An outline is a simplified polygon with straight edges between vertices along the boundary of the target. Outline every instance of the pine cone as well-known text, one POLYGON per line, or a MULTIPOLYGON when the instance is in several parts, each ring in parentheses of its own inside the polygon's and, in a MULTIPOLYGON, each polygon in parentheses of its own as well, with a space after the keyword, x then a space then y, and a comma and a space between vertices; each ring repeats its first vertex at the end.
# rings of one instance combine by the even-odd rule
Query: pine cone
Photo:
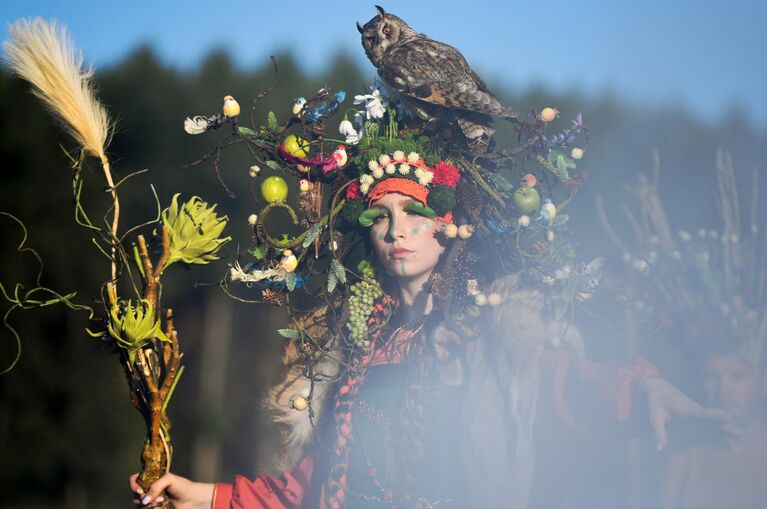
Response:
POLYGON ((483 205, 483 198, 481 193, 476 185, 464 178, 458 188, 457 199, 458 205, 470 215, 475 216, 479 215, 483 205))
POLYGON ((285 303, 284 296, 279 292, 269 289, 264 289, 262 292, 262 297, 264 301, 277 306, 281 306, 285 303))

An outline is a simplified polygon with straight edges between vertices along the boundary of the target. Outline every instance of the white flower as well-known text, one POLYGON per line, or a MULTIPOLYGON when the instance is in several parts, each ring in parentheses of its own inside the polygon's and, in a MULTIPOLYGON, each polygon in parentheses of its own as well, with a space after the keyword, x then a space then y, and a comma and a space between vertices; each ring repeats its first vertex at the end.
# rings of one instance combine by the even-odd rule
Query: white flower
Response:
POLYGON ((378 91, 381 97, 386 98, 384 99, 389 99, 390 95, 388 89, 385 84, 376 77, 372 86, 370 87, 372 92, 378 91))
POLYGON ((374 182, 374 178, 371 175, 367 174, 362 174, 359 179, 361 185, 365 185, 369 186, 374 182))
POLYGON ((677 232, 678 237, 683 241, 685 242, 689 242, 690 241, 692 237, 690 233, 684 230, 681 230, 677 232))
POLYGON ((339 126, 339 131, 346 139, 346 143, 354 145, 358 144, 362 136, 362 129, 358 130, 360 131, 355 130, 353 124, 347 120, 343 120, 339 126))
POLYGON ((356 95, 353 104, 364 104, 365 106, 367 119, 379 119, 383 117, 387 107, 386 102, 379 89, 374 89, 371 94, 361 95, 356 95))
POLYGON ((387 154, 383 154, 379 156, 378 160, 381 165, 384 166, 388 165, 391 160, 390 156, 387 154))
POLYGON ((642 272, 646 271, 649 267, 649 264, 644 260, 639 259, 641 260, 635 260, 632 264, 633 268, 638 271, 642 272))
POLYGON ((402 163, 399 168, 399 172, 404 175, 406 175, 410 173, 410 166, 406 163, 402 163))
POLYGON ((187 117, 184 122, 184 129, 188 134, 192 134, 194 135, 203 133, 207 131, 208 127, 208 121, 206 117, 202 116, 196 116, 192 118, 187 117))
POLYGON ((418 180, 420 185, 424 186, 428 186, 432 182, 433 178, 433 174, 431 171, 425 170, 421 168, 417 168, 414 173, 418 180))
POLYGON ((518 218, 518 222, 519 226, 524 227, 528 227, 530 224, 530 217, 526 215, 522 215, 518 218))
POLYGON ((570 277, 572 272, 572 267, 569 265, 565 265, 560 269, 555 270, 554 275, 555 279, 566 279, 570 277))
POLYGON ((405 155, 403 151, 399 150, 397 150, 392 154, 395 162, 401 162, 405 159, 405 155))
POLYGON ((580 160, 583 157, 584 153, 583 149, 576 147, 572 149, 571 153, 571 157, 576 160, 580 160))
POLYGON ((546 237, 549 242, 553 241, 554 239, 554 233, 552 230, 548 230, 546 233, 546 237))
POLYGON ((251 214, 248 218, 248 223, 250 226, 254 226, 257 222, 258 220, 258 216, 255 214, 251 214))
POLYGON ((368 193, 370 186, 370 184, 361 184, 360 187, 360 192, 364 195, 366 195, 368 193))
POLYGON ((707 237, 707 233, 706 229, 702 228, 701 227, 698 231, 698 234, 700 238, 704 239, 707 237))
POLYGON ((420 158, 419 154, 415 152, 412 152, 407 155, 407 161, 413 164, 417 163, 420 158))
POLYGON ((392 163, 388 163, 385 168, 385 172, 390 175, 395 173, 396 171, 396 166, 392 163))
POLYGON ((372 169, 372 176, 376 179, 380 179, 382 178, 384 174, 384 170, 382 167, 378 166, 376 168, 372 169))
POLYGON ((379 166, 378 162, 374 160, 370 160, 368 163, 368 169, 372 171, 379 167, 379 166))
POLYGON ((257 177, 261 171, 259 166, 258 165, 254 165, 249 168, 249 175, 253 178, 257 177))

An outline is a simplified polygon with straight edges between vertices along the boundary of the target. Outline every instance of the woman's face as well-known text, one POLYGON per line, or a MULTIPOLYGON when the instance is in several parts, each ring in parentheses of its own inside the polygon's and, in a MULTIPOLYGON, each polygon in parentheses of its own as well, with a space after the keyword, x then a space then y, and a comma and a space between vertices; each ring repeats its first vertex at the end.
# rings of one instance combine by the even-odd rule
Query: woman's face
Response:
POLYGON ((371 203, 370 207, 380 209, 380 214, 375 219, 370 229, 371 242, 380 261, 387 271, 399 279, 426 279, 436 266, 445 248, 438 233, 442 223, 415 212, 416 207, 409 208, 409 205, 418 204, 416 200, 399 193, 390 193, 371 203))

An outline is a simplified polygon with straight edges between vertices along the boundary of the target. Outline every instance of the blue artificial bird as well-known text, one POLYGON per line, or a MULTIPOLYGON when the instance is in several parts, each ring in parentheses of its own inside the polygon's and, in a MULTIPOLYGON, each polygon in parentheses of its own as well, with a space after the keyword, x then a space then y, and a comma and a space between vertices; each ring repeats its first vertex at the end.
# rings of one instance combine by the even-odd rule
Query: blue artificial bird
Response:
POLYGON ((346 95, 346 91, 340 90, 330 100, 323 102, 318 105, 307 110, 303 115, 307 122, 313 124, 321 122, 322 119, 333 115, 338 111, 341 104, 345 99, 346 95))

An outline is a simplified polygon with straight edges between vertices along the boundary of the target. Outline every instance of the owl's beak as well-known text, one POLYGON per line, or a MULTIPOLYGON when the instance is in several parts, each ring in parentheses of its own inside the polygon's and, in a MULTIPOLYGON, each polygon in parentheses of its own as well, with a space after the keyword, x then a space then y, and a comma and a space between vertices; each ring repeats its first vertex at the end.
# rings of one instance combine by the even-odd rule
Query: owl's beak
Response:
POLYGON ((362 34, 364 30, 362 24, 361 26, 359 22, 356 23, 358 31, 362 34))

